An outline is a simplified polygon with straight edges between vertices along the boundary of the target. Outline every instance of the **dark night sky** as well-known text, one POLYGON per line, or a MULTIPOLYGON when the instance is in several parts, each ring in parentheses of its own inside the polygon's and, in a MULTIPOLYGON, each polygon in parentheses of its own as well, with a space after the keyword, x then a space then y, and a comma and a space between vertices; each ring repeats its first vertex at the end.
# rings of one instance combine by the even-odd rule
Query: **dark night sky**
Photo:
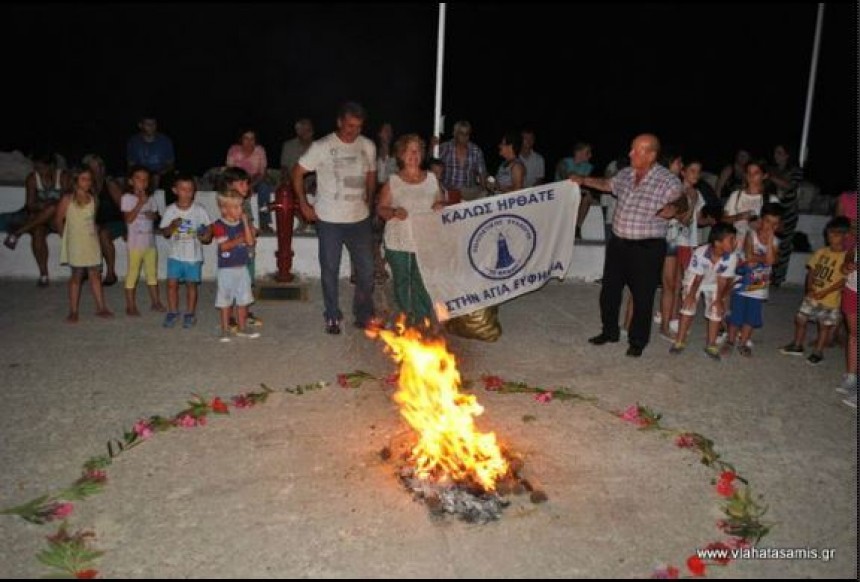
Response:
MULTIPOLYGON (((333 129, 337 105, 348 98, 362 102, 371 113, 366 134, 372 136, 381 120, 391 120, 397 133, 415 131, 428 136, 432 128, 438 12, 435 4, 216 4, 32 4, 0 7, 6 31, 0 37, 6 78, 0 137, 0 150, 26 150, 41 145, 55 148, 74 161, 89 150, 101 152, 113 172, 122 170, 125 144, 143 110, 155 111, 162 130, 173 138, 179 166, 199 174, 222 161, 241 125, 257 126, 272 165, 277 165, 282 140, 292 136, 293 119, 306 114, 315 121, 318 137, 333 129)), ((537 129, 538 147, 550 169, 576 139, 593 142, 598 168, 625 152, 637 132, 653 131, 670 147, 701 158, 714 173, 742 146, 766 156, 780 140, 796 151, 800 143, 816 15, 815 3, 749 4, 568 4, 522 3, 449 4, 443 106, 448 133, 455 119, 468 119, 492 169, 499 163, 496 145, 506 129, 528 124, 537 129)), ((827 4, 809 146, 808 176, 831 194, 857 185, 857 4, 827 4)))

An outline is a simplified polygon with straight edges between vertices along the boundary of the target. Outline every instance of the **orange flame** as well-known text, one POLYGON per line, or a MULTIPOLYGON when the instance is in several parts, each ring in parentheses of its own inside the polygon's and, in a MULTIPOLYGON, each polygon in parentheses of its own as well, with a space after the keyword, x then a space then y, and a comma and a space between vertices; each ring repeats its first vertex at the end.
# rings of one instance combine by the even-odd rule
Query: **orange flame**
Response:
POLYGON ((380 329, 369 335, 379 335, 389 348, 395 361, 400 364, 398 383, 399 389, 394 396, 402 415, 418 434, 419 442, 412 450, 412 459, 416 465, 415 474, 421 478, 449 479, 460 482, 474 480, 487 491, 493 491, 497 480, 508 472, 508 465, 502 454, 494 433, 480 433, 475 429, 474 418, 484 412, 474 395, 460 394, 461 378, 453 355, 448 352, 443 339, 424 339, 417 329, 404 327, 401 321, 395 331, 380 329))

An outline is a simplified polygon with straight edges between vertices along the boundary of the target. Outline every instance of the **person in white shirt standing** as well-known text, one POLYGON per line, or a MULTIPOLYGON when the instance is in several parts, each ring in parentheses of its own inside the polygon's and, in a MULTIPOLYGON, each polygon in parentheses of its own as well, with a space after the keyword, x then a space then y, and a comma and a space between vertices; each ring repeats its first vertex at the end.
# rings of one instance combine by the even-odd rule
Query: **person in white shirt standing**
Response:
POLYGON ((324 304, 325 331, 330 334, 340 334, 343 315, 339 308, 338 281, 344 243, 357 272, 353 304, 356 327, 365 328, 374 320, 373 289, 374 264, 372 246, 372 234, 369 204, 376 187, 376 148, 373 142, 360 134, 367 116, 365 110, 359 103, 347 102, 338 111, 337 130, 314 142, 293 169, 292 180, 302 215, 309 221, 316 221, 319 244, 319 256, 324 304), (304 175, 310 172, 317 172, 317 191, 314 205, 309 204, 304 186, 304 175))
POLYGON ((542 155, 534 151, 535 135, 534 130, 530 128, 522 129, 522 144, 519 156, 526 168, 526 172, 524 186, 528 188, 544 183, 545 179, 545 162, 542 155))

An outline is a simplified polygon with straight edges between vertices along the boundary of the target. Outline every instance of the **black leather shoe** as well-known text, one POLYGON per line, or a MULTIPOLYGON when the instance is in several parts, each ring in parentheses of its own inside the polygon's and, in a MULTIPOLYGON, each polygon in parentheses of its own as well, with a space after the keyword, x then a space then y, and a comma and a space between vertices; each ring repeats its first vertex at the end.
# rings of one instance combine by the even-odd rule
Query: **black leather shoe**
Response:
POLYGON ((626 355, 632 357, 641 357, 643 352, 643 348, 641 347, 630 345, 627 350, 626 355))
POLYGON ((619 338, 613 338, 603 333, 599 334, 599 335, 589 338, 588 342, 594 345, 602 345, 608 343, 617 343, 619 340, 619 338))

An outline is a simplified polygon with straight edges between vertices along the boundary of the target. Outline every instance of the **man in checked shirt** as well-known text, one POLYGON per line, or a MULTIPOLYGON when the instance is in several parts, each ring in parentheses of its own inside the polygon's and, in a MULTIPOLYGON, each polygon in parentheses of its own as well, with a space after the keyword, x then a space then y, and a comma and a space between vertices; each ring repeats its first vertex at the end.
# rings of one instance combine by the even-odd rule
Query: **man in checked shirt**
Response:
POLYGON ((571 176, 569 180, 586 187, 611 193, 618 199, 613 224, 613 235, 607 243, 600 299, 602 332, 588 340, 594 345, 618 342, 620 337, 619 316, 623 287, 629 287, 633 301, 633 317, 628 337, 629 347, 626 354, 632 357, 640 357, 650 338, 653 302, 666 250, 665 238, 668 221, 657 215, 667 203, 682 195, 682 183, 657 161, 660 153, 660 140, 653 134, 641 134, 633 140, 629 154, 631 165, 610 178, 571 176))

